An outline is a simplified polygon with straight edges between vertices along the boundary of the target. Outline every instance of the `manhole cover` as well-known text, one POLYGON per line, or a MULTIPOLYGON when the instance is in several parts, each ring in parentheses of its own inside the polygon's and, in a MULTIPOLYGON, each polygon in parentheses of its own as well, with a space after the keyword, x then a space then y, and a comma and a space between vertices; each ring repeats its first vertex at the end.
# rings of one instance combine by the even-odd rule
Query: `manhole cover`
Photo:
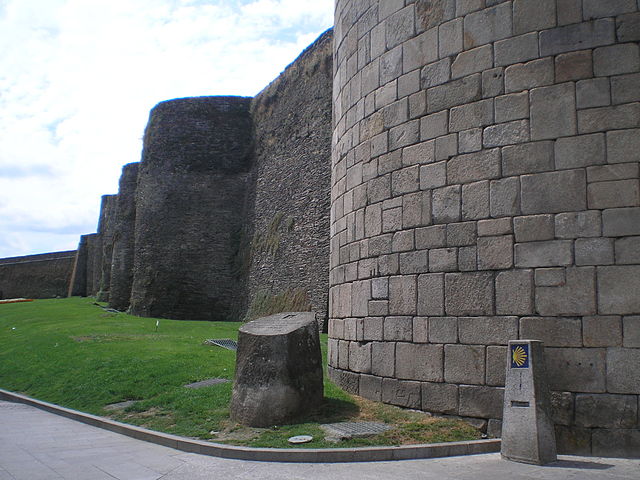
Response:
POLYGON ((105 406, 104 409, 108 411, 122 410, 136 403, 136 401, 134 400, 128 400, 130 401, 125 401, 112 404, 105 406))
POLYGON ((228 383, 229 381, 228 379, 220 378, 211 378, 213 379, 209 379, 189 384, 185 385, 183 385, 187 388, 191 388, 196 389, 205 387, 224 383, 228 383))
POLYGON ((204 343, 208 345, 212 345, 217 346, 231 350, 236 351, 237 349, 237 341, 230 339, 207 339, 204 343))
POLYGON ((313 437, 309 435, 298 435, 300 436, 295 436, 288 438, 288 442, 292 444, 299 444, 311 442, 313 439, 313 437))
POLYGON ((327 440, 338 439, 347 439, 357 437, 364 437, 376 435, 384 432, 392 428, 392 427, 383 423, 371 422, 343 422, 339 423, 319 425, 327 434, 327 440))

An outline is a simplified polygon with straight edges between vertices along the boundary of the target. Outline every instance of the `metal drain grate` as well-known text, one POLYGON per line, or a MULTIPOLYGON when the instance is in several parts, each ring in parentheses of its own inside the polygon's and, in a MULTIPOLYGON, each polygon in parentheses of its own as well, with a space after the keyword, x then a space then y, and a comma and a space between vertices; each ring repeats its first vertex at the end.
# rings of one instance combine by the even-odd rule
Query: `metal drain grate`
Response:
POLYGON ((230 339, 208 339, 203 342, 208 345, 212 345, 235 351, 237 351, 237 341, 230 339))
POLYGON ((327 439, 347 439, 357 437, 363 437, 376 435, 384 432, 392 428, 392 427, 383 423, 373 422, 343 422, 339 423, 319 425, 327 433, 328 437, 327 439))
POLYGON ((214 378, 188 384, 183 387, 196 389, 205 387, 224 383, 228 383, 230 380, 223 378, 214 378))

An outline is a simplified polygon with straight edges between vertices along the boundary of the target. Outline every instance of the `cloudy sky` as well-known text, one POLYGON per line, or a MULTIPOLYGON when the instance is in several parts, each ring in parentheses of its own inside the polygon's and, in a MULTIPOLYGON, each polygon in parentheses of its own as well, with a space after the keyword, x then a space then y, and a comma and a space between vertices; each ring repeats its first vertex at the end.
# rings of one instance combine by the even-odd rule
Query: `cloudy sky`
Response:
POLYGON ((95 232, 101 195, 115 193, 122 165, 140 160, 142 134, 151 108, 161 100, 190 96, 213 95, 255 95, 280 73, 302 50, 333 23, 333 0, 0 0, 0 258, 76 248, 80 234, 95 232))

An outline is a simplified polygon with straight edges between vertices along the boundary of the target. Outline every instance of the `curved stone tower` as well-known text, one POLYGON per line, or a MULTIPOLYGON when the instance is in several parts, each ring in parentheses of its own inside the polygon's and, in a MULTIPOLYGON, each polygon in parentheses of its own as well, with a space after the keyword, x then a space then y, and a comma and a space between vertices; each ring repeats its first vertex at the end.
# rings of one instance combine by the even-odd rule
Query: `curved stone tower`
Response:
POLYGON ((242 223, 247 172, 250 165, 251 141, 250 98, 232 97, 198 97, 172 100, 160 103, 151 112, 145 135, 141 165, 139 169, 136 207, 134 269, 130 308, 133 314, 179 319, 227 320, 237 298, 237 279, 233 272, 233 261, 237 248, 233 235, 242 223))
POLYGON ((342 388, 374 400, 440 413, 487 420, 490 433, 499 433, 508 339, 526 338, 544 341, 560 452, 637 456, 640 451, 639 403, 640 385, 640 212, 639 162, 640 142, 640 16, 636 0, 599 1, 533 0, 461 0, 371 1, 337 0, 334 51, 334 118, 332 176, 329 355, 330 375, 342 388))
POLYGON ((124 166, 120 180, 116 206, 116 220, 115 231, 113 239, 111 272, 110 281, 109 304, 111 308, 124 311, 129 307, 133 274, 135 230, 135 217, 136 207, 135 203, 139 163, 131 163, 124 166))

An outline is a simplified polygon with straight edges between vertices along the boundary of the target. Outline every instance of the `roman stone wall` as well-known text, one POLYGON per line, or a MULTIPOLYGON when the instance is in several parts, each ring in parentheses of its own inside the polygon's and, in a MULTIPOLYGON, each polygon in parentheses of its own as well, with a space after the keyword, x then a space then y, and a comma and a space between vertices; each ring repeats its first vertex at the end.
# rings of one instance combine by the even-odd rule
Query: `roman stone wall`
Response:
POLYGON ((232 265, 237 248, 234 235, 240 229, 243 220, 246 183, 252 145, 249 109, 250 99, 238 97, 202 97, 172 100, 160 103, 152 110, 145 134, 142 160, 139 169, 136 203, 134 267, 130 309, 136 315, 181 319, 228 320, 235 308, 241 291, 232 265))
POLYGON ((110 281, 109 302, 110 307, 122 311, 126 310, 129 306, 133 277, 135 238, 135 215, 136 209, 135 200, 139 163, 131 163, 124 166, 120 180, 116 208, 110 281))
POLYGON ((249 316, 267 312, 278 296, 283 309, 312 309, 323 322, 326 318, 328 303, 329 199, 330 183, 332 51, 332 32, 328 31, 313 44, 273 82, 253 100, 251 110, 254 128, 255 147, 251 179, 248 190, 246 235, 249 240, 244 242, 239 261, 239 268, 247 268, 249 316))
POLYGON ((639 456, 640 332, 640 209, 639 163, 640 141, 640 13, 636 0, 511 0, 402 0, 372 1, 337 0, 334 51, 334 115, 331 217, 329 361, 331 377, 346 390, 374 400, 438 413, 483 419, 492 434, 499 434, 508 339, 522 338, 543 340, 560 451, 599 455, 639 456))
POLYGON ((66 296, 76 252, 72 251, 65 251, 44 254, 5 258, 0 259, 0 299, 15 298, 50 298, 60 296, 66 296))

